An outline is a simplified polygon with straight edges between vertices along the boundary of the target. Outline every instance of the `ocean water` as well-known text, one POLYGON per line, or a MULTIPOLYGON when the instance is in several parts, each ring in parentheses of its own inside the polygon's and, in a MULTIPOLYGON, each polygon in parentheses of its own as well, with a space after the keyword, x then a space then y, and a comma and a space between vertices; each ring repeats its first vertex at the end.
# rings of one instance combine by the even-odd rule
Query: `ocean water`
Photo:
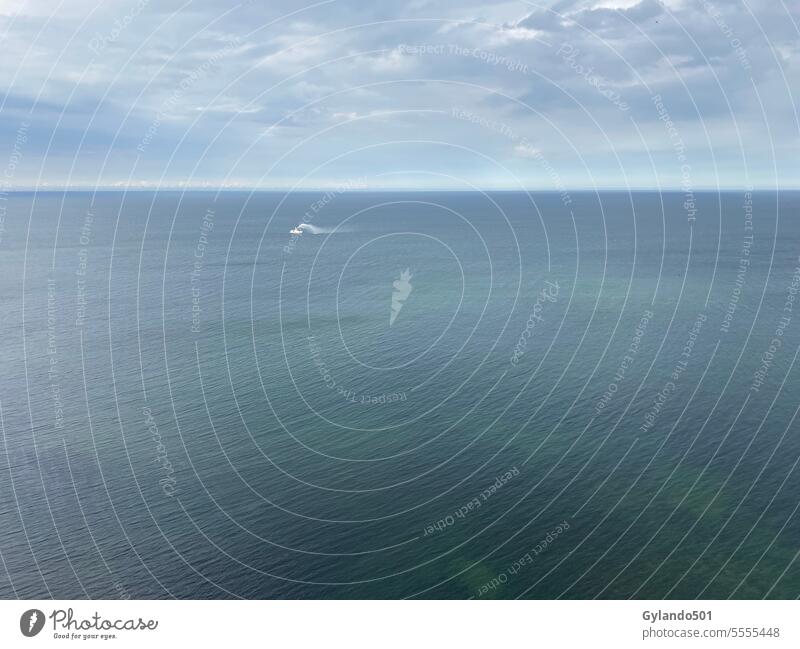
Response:
POLYGON ((6 202, 0 242, 2 314, 0 398, 0 596, 7 598, 520 598, 795 598, 800 592, 798 496, 800 304, 800 194, 791 192, 601 193, 328 192, 12 193, 6 202), (302 221, 312 226, 295 238, 288 231, 302 221))

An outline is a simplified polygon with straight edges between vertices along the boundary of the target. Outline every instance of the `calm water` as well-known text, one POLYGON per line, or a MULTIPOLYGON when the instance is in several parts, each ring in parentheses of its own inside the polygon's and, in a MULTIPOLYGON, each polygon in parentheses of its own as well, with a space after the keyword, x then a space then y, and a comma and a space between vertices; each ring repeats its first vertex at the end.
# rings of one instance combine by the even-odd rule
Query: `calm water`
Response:
POLYGON ((218 597, 655 598, 796 597, 800 592, 798 496, 800 307, 793 301, 800 282, 800 193, 754 193, 713 193, 697 193, 693 208, 682 194, 332 193, 55 193, 10 195, 0 240, 2 315, 0 399, 3 443, 0 447, 0 597, 218 597), (302 220, 318 228, 294 239, 288 231, 302 220))

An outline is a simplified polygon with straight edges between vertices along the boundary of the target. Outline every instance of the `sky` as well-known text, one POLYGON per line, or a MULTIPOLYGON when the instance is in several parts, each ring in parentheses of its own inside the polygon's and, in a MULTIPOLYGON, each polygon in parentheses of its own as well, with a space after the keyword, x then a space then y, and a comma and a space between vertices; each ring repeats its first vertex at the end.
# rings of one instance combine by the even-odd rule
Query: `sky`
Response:
POLYGON ((0 0, 1 163, 4 188, 93 187, 403 188, 474 189, 800 187, 800 120, 796 106, 800 87, 800 4, 795 0, 564 0, 555 2, 387 1, 328 0, 311 3, 281 0, 232 4, 199 0, 137 0, 40 2, 0 0))

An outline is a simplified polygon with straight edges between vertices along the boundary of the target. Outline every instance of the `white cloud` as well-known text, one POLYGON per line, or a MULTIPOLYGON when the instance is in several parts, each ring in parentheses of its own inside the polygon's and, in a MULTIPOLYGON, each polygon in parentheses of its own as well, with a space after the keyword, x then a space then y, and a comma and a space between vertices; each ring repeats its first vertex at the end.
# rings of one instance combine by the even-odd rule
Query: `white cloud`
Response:
MULTIPOLYGON (((51 135, 55 135, 44 173, 67 174, 75 156, 76 175, 91 176, 112 145, 114 172, 124 177, 138 143, 159 114, 162 123, 136 170, 159 178, 165 160, 190 168, 216 134, 208 165, 224 178, 226 160, 238 159, 242 149, 253 146, 253 162, 236 173, 256 177, 287 148, 309 137, 314 146, 300 146, 278 171, 286 178, 350 150, 398 139, 438 140, 471 147, 508 164, 528 164, 540 149, 553 159, 567 161, 562 174, 567 179, 576 157, 572 145, 591 157, 598 170, 607 170, 616 153, 635 154, 641 146, 632 119, 667 163, 671 153, 649 95, 662 93, 696 157, 695 174, 712 173, 702 123, 731 138, 738 123, 754 165, 769 162, 774 144, 782 169, 798 170, 790 148, 799 144, 792 92, 799 87, 797 34, 781 3, 750 0, 748 5, 759 21, 719 0, 716 19, 700 3, 617 0, 563 1, 550 3, 420 1, 405 5, 340 1, 296 13, 298 5, 284 0, 235 8, 200 0, 176 17, 177 2, 151 3, 116 33, 114 24, 130 13, 137 0, 71 3, 69 11, 49 17, 50 6, 19 1, 0 2, 0 34, 7 33, 0 73, 7 95, 3 115, 7 136, 28 113, 33 124, 26 160, 39 165, 51 135), (457 105, 503 124, 537 146, 520 146, 484 127, 447 117, 457 105), (622 114, 592 83, 599 78, 631 106, 622 114), (765 100, 770 129, 781 135, 780 142, 770 143, 753 83, 765 100), (232 42, 226 53, 187 86, 184 79, 232 42), (419 44, 434 48, 414 55, 399 50, 401 44, 419 44), (575 53, 571 63, 558 51, 567 44, 575 53), (96 54, 90 46, 94 39, 103 44, 96 54), (335 123, 335 132, 317 136, 335 123), (746 53, 746 67, 736 45, 746 53)), ((409 169, 419 162, 440 170, 459 163, 438 149, 413 157, 411 145, 400 153, 386 146, 370 160, 369 169, 377 174, 407 161, 409 169)), ((716 135, 712 145, 741 167, 741 155, 728 152, 716 135)), ((630 168, 633 176, 641 171, 638 162, 630 168)))

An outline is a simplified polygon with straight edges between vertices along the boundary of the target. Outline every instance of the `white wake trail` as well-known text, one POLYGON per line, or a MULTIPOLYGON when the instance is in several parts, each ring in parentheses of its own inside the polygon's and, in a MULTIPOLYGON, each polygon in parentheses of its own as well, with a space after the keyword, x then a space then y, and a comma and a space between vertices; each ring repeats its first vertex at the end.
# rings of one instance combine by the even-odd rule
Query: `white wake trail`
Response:
POLYGON ((306 223, 302 223, 297 226, 297 228, 315 235, 320 234, 328 234, 336 232, 341 232, 345 231, 341 228, 324 228, 316 226, 306 223))

